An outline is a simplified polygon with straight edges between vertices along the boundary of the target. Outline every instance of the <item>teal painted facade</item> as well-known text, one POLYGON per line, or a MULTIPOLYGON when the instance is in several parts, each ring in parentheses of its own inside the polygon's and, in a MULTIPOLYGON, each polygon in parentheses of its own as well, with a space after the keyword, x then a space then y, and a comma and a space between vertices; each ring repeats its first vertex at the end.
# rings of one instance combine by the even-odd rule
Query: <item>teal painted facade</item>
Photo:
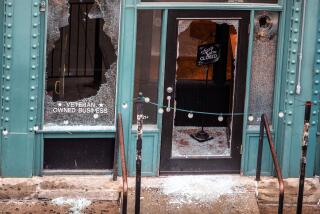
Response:
MULTIPOLYGON (((298 80, 299 60, 299 48, 302 35, 302 26, 301 19, 303 11, 303 1, 299 0, 280 1, 276 4, 216 3, 144 3, 137 0, 122 0, 121 10, 116 105, 117 111, 122 113, 123 117, 126 150, 129 174, 134 176, 135 170, 135 147, 136 133, 132 125, 132 101, 134 89, 136 35, 137 27, 137 14, 139 10, 147 10, 154 9, 162 11, 162 25, 159 72, 158 103, 162 104, 163 94, 168 10, 172 9, 213 10, 245 10, 251 13, 247 69, 245 113, 249 114, 249 99, 252 47, 253 49, 254 18, 255 12, 263 10, 278 11, 280 15, 276 71, 275 75, 272 129, 279 160, 285 177, 297 177, 299 172, 300 150, 301 145, 304 110, 303 101, 313 100, 310 140, 308 151, 307 173, 309 177, 316 173, 320 174, 320 147, 316 137, 319 116, 320 68, 320 4, 318 0, 307 0, 306 12, 302 46, 303 50, 301 83, 302 89, 300 96, 295 93, 295 88, 298 80), (286 114, 284 118, 277 117, 280 110, 286 114), (130 105, 127 109, 122 108, 121 104, 126 102, 130 105)), ((0 145, 1 177, 29 177, 35 175, 41 175, 43 162, 43 144, 45 138, 114 138, 115 128, 105 131, 85 131, 65 132, 60 130, 54 131, 35 131, 34 126, 43 126, 44 98, 44 80, 46 53, 46 12, 39 12, 40 0, 4 0, 1 4, 0 11, 1 27, 0 31, 1 55, 1 122, 2 132, 0 145)), ((143 159, 142 168, 145 176, 157 176, 159 170, 162 121, 162 115, 158 114, 156 124, 144 131, 143 146, 143 159)), ((244 117, 243 140, 243 149, 241 167, 243 175, 253 175, 255 171, 256 156, 259 131, 248 126, 244 117)), ((264 175, 273 175, 273 170, 271 157, 265 146, 262 171, 264 175)))
MULTIPOLYGON (((316 46, 316 51, 314 64, 313 77, 313 100, 318 100, 319 102, 319 98, 318 94, 320 90, 320 39, 320 12, 318 9, 318 22, 317 27, 316 46)), ((316 156, 315 161, 315 165, 316 171, 315 169, 315 174, 320 175, 320 126, 319 122, 320 116, 319 111, 317 116, 317 108, 313 109, 313 113, 312 118, 318 126, 313 128, 315 129, 317 133, 316 136, 313 135, 311 140, 316 142, 316 146, 315 155, 316 156)), ((318 105, 318 112, 319 110, 319 103, 317 103, 318 105)))

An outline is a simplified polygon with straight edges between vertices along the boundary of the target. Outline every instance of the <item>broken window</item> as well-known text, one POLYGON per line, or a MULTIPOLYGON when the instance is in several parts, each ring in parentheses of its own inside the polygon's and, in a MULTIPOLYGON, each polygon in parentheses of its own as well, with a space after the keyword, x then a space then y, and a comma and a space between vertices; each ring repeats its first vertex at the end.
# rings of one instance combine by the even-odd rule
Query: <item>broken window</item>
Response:
POLYGON ((260 11, 255 15, 254 38, 253 48, 252 55, 251 78, 250 95, 250 106, 249 111, 254 117, 254 121, 249 121, 249 125, 258 125, 260 122, 260 118, 261 114, 266 113, 271 122, 273 104, 274 86, 275 76, 276 62, 277 48, 278 28, 278 24, 279 14, 275 12, 260 11))
POLYGON ((175 105, 176 109, 189 109, 195 111, 209 112, 207 114, 187 113, 183 111, 174 111, 174 123, 172 141, 172 152, 171 156, 174 158, 194 158, 223 157, 231 155, 232 128, 234 107, 234 92, 235 84, 237 53, 239 20, 199 19, 182 19, 178 21, 177 55, 176 66, 175 105), (199 65, 197 62, 199 46, 211 46, 213 43, 218 50, 217 62, 206 65, 199 65), (228 114, 224 117, 210 114, 218 112, 228 114))
POLYGON ((140 0, 143 2, 220 2, 237 3, 278 3, 278 0, 140 0))
POLYGON ((46 91, 45 96, 45 113, 44 117, 46 127, 69 126, 114 126, 115 106, 118 42, 120 9, 120 0, 49 0, 47 43, 46 91))

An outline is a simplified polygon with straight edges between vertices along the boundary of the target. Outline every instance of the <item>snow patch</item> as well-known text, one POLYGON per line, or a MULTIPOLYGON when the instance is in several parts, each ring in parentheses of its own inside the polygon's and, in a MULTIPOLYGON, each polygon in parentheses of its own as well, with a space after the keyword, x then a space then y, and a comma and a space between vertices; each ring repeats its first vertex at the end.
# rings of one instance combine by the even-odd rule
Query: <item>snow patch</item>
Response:
POLYGON ((70 211, 70 213, 76 214, 80 214, 83 209, 91 204, 91 201, 88 200, 84 198, 75 199, 60 197, 55 199, 54 200, 53 198, 52 203, 59 206, 66 205, 67 205, 71 206, 70 211))
POLYGON ((231 176, 227 176, 222 179, 218 177, 217 178, 210 176, 170 176, 165 179, 165 182, 162 183, 161 188, 162 192, 170 197, 171 199, 170 203, 182 204, 187 203, 195 203, 199 202, 204 203, 212 201, 218 199, 222 195, 231 194, 238 190, 236 188, 237 183, 231 176))

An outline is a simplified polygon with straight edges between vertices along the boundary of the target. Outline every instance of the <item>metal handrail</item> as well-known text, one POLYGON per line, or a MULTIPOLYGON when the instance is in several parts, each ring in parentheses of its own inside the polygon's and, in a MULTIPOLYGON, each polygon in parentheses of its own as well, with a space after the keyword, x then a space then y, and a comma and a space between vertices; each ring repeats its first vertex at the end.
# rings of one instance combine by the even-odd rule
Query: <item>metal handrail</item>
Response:
POLYGON ((279 184, 279 199, 278 214, 282 214, 283 212, 284 198, 284 183, 282 174, 279 163, 274 146, 272 137, 271 133, 267 116, 264 114, 262 114, 261 117, 260 129, 259 142, 256 173, 256 181, 260 181, 261 172, 262 156, 263 145, 264 135, 264 130, 266 130, 266 133, 273 161, 273 163, 275 167, 275 169, 279 184))
POLYGON ((122 177, 123 184, 122 203, 122 214, 126 214, 127 212, 127 208, 128 188, 128 181, 125 153, 124 137, 123 132, 122 117, 121 113, 118 113, 117 122, 116 140, 120 148, 120 157, 121 161, 122 177))

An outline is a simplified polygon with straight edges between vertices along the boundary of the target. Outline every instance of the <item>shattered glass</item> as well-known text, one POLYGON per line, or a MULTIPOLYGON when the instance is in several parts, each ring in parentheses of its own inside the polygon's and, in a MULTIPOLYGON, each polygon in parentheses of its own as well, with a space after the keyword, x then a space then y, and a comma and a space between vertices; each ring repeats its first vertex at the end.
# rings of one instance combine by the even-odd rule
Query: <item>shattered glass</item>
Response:
POLYGON ((275 0, 165 0, 167 1, 161 0, 140 0, 143 2, 219 2, 236 3, 276 3, 279 1, 275 0))
POLYGON ((274 85, 276 64, 277 44, 278 22, 279 17, 278 13, 274 12, 268 12, 262 11, 257 13, 255 16, 254 39, 252 57, 251 75, 250 98, 250 108, 249 112, 254 116, 254 120, 247 123, 250 125, 259 125, 260 119, 261 114, 266 113, 271 122, 273 103, 274 85))
POLYGON ((220 19, 180 19, 178 22, 176 72, 174 110, 174 124, 172 138, 172 144, 171 157, 176 158, 197 158, 220 157, 229 157, 231 154, 233 121, 235 84, 238 38, 239 24, 239 20, 233 19, 228 20, 220 19), (221 55, 219 67, 216 63, 206 66, 197 66, 198 47, 204 44, 218 44, 227 51, 221 55), (187 112, 200 111, 211 113, 231 113, 220 121, 217 116, 196 114, 182 112, 175 109, 186 109, 187 112), (199 134, 202 127, 207 136, 204 141, 199 134), (211 102, 219 99, 219 103, 211 102))
POLYGON ((48 12, 47 21, 48 19, 47 26, 47 53, 50 53, 55 46, 54 44, 60 37, 60 28, 64 27, 68 25, 69 25, 68 18, 69 20, 69 5, 67 0, 49 0, 48 3, 48 12))
MULTIPOLYGON (((78 52, 81 57, 84 51, 81 46, 77 51, 71 46, 72 52, 68 57, 64 57, 57 68, 53 64, 50 72, 61 75, 50 81, 49 80, 49 71, 51 66, 47 65, 46 80, 45 111, 44 117, 45 121, 45 128, 64 126, 65 127, 77 126, 81 127, 85 126, 106 127, 113 126, 115 121, 115 107, 116 85, 117 67, 118 45, 120 10, 120 0, 92 0, 88 11, 84 12, 80 10, 78 17, 78 28, 88 21, 96 20, 100 19, 101 23, 102 32, 98 41, 98 46, 101 53, 101 80, 97 84, 93 86, 92 79, 96 72, 92 68, 88 69, 90 60, 94 61, 96 57, 87 53, 88 63, 83 68, 90 71, 90 78, 80 69, 76 70, 68 69, 73 52, 78 52), (56 89, 60 93, 72 93, 73 97, 63 96, 53 96, 56 89), (77 77, 78 73, 83 77, 77 77), (80 20, 79 15, 82 15, 80 20)), ((48 7, 47 49, 47 61, 56 52, 63 49, 56 45, 60 43, 68 47, 68 40, 72 41, 71 35, 69 40, 68 30, 71 28, 72 20, 70 13, 72 4, 80 4, 75 1, 59 0, 48 0, 48 7)), ((93 43, 90 38, 85 40, 88 47, 93 43)), ((77 54, 77 61, 82 61, 77 54)), ((92 30, 86 25, 86 30, 92 30)), ((77 32, 73 28, 72 33, 77 32)), ((84 40, 81 36, 80 39, 84 40)))

